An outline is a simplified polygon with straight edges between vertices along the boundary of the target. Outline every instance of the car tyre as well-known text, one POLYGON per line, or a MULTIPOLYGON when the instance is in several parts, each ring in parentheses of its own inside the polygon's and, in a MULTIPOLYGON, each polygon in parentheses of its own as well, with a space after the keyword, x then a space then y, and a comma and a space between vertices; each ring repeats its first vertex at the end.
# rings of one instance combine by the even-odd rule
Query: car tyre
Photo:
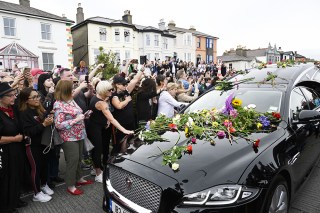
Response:
POLYGON ((271 185, 267 193, 266 198, 265 207, 263 212, 266 213, 288 213, 290 201, 290 195, 288 186, 286 180, 281 176, 277 176, 271 184, 271 185))

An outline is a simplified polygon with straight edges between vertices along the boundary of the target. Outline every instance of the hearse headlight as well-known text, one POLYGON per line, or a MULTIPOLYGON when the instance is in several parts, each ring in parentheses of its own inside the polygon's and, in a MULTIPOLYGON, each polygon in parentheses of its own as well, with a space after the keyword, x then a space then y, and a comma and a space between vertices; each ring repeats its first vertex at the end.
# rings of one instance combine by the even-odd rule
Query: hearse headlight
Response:
POLYGON ((181 202, 185 205, 220 205, 231 204, 237 201, 238 200, 245 200, 249 199, 257 194, 258 190, 256 189, 251 190, 246 187, 244 187, 240 185, 219 185, 199 192, 183 196, 183 202, 181 202))

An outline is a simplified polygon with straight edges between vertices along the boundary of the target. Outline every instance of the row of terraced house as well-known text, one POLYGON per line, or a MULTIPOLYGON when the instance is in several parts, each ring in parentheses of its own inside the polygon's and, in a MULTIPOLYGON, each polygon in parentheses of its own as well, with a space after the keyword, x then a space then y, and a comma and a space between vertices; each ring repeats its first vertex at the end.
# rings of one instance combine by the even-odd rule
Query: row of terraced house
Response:
POLYGON ((125 11, 122 19, 118 20, 102 17, 93 17, 85 19, 83 9, 78 3, 76 23, 63 15, 59 16, 31 7, 29 0, 19 0, 19 4, 15 4, 3 1, 0 1, 0 43, 0 70, 7 69, 13 69, 18 62, 27 62, 30 67, 39 67, 45 70, 50 70, 56 65, 61 65, 67 67, 77 66, 82 59, 88 64, 94 64, 100 47, 115 54, 119 61, 134 58, 139 59, 144 56, 150 60, 159 60, 163 61, 172 57, 185 61, 191 61, 196 63, 203 59, 208 63, 212 61, 216 63, 217 59, 217 43, 218 37, 206 34, 198 31, 192 26, 188 29, 177 27, 172 20, 167 25, 162 18, 157 27, 134 24, 129 10, 125 11))

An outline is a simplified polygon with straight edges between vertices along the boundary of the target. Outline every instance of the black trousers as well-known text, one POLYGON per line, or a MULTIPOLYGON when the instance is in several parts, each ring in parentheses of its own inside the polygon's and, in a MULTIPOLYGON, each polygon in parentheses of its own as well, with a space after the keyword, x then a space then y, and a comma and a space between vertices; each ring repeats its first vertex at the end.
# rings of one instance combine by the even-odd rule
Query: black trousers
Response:
MULTIPOLYGON (((117 130, 114 126, 112 132, 113 136, 113 148, 111 153, 112 155, 116 155, 116 154, 120 153, 121 149, 121 143, 122 139, 127 135, 125 134, 119 130, 117 130)), ((135 125, 133 121, 132 123, 128 124, 121 124, 122 126, 123 127, 128 130, 134 130, 135 125)))
POLYGON ((26 152, 31 169, 31 178, 32 188, 35 194, 36 194, 41 191, 40 187, 47 182, 48 166, 48 158, 47 154, 43 154, 43 149, 44 151, 45 146, 41 145, 32 145, 26 147, 26 152))
POLYGON ((105 126, 98 125, 91 122, 87 129, 88 140, 89 139, 95 147, 91 151, 93 163, 95 168, 98 168, 103 169, 103 165, 107 164, 108 157, 109 153, 109 148, 111 137, 111 126, 109 126, 106 130, 105 126), (101 160, 101 155, 103 156, 102 161, 101 160))
POLYGON ((5 147, 6 155, 6 171, 0 175, 0 212, 10 212, 17 207, 17 203, 20 196, 21 185, 24 175, 23 171, 25 163, 25 147, 23 143, 10 143, 1 146, 5 147))

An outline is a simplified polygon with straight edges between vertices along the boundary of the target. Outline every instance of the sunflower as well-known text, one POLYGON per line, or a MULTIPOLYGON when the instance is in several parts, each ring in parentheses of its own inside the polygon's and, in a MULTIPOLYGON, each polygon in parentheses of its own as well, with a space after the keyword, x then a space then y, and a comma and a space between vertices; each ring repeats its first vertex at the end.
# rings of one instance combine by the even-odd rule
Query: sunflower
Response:
POLYGON ((232 102, 232 105, 236 107, 243 105, 242 104, 242 100, 238 99, 234 99, 232 102))

